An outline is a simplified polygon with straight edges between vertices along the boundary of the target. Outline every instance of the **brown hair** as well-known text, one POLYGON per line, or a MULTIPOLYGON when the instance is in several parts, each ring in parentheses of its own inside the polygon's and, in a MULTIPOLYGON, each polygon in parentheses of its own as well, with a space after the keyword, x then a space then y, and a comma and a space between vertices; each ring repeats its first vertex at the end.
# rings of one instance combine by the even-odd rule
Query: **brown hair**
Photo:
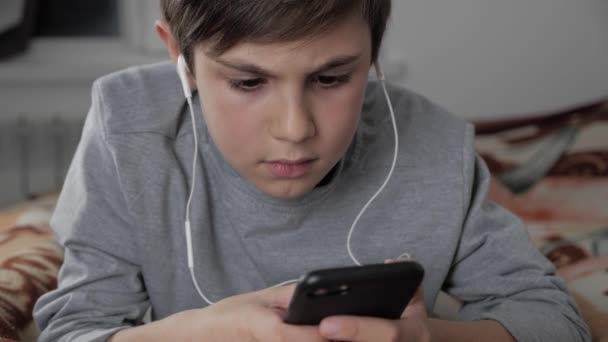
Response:
POLYGON ((213 41, 210 53, 220 55, 241 41, 267 43, 289 41, 312 37, 324 32, 339 20, 359 11, 370 27, 372 46, 372 62, 376 61, 391 9, 391 0, 161 0, 161 9, 164 20, 168 23, 181 51, 184 55, 188 64, 192 66, 193 47, 202 41, 213 41))

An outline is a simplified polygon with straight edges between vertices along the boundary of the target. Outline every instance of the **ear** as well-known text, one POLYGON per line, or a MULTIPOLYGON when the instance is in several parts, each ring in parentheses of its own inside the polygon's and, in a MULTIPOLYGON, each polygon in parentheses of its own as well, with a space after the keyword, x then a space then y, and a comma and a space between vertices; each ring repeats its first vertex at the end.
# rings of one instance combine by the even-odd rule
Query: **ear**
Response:
MULTIPOLYGON (((159 37, 164 43, 173 62, 176 64, 179 56, 181 53, 179 46, 171 31, 169 25, 165 21, 161 20, 157 20, 155 23, 155 29, 159 37)), ((191 89, 196 89, 196 81, 194 80, 192 72, 187 73, 191 89)))
POLYGON ((166 47, 170 56, 174 63, 176 63, 179 55, 180 54, 180 50, 176 40, 173 35, 168 24, 164 21, 158 19, 155 23, 155 29, 160 39, 162 40, 166 47))

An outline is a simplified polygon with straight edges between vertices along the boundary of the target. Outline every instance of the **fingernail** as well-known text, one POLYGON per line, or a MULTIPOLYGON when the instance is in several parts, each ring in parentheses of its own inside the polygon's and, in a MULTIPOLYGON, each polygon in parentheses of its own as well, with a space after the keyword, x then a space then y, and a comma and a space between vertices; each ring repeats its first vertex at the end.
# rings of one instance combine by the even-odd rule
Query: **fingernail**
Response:
POLYGON ((337 322, 331 321, 323 321, 320 327, 321 334, 325 336, 326 337, 330 337, 330 338, 337 335, 339 328, 338 324, 335 323, 337 322))

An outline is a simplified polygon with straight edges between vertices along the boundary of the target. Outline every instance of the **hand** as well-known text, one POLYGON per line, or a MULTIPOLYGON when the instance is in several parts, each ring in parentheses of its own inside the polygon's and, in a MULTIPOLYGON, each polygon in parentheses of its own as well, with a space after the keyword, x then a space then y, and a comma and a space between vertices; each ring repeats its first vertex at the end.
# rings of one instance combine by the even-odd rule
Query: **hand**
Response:
MULTIPOLYGON (((367 317, 345 316, 337 316, 329 317, 323 320, 320 325, 319 330, 322 336, 328 339, 335 341, 355 342, 388 341, 392 342, 405 341, 409 342, 414 341, 425 342, 431 340, 428 318, 424 301, 423 287, 419 287, 408 305, 402 314, 400 320, 391 320, 367 317)), ((386 262, 395 262, 391 260, 386 262)))
POLYGON ((259 341, 280 342, 284 341, 329 342, 321 336, 317 327, 311 326, 298 326, 286 324, 282 321, 295 288, 295 285, 265 289, 260 291, 227 298, 204 309, 186 311, 173 316, 173 328, 184 333, 187 341, 245 341, 252 342, 259 341))

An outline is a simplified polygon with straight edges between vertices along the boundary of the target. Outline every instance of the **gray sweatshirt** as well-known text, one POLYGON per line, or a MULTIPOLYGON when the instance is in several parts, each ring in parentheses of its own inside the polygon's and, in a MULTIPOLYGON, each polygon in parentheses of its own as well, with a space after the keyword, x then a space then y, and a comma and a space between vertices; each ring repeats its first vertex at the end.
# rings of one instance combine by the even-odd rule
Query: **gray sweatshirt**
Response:
MULTIPOLYGON (((56 289, 43 296, 36 304, 34 316, 42 331, 40 341, 103 341, 116 331, 138 324, 149 307, 154 321, 181 311, 206 306, 194 287, 188 269, 184 229, 185 211, 191 174, 193 146, 192 124, 173 64, 165 63, 129 69, 102 78, 94 83, 91 108, 51 224, 66 254, 56 289)), ((400 135, 400 152, 395 172, 388 186, 364 214, 353 233, 351 245, 354 254, 363 264, 376 263, 408 253, 425 266, 424 292, 427 309, 432 308, 441 289, 465 302, 459 317, 464 320, 496 319, 520 341, 587 341, 591 338, 569 293, 551 265, 530 242, 521 220, 487 199, 489 176, 487 168, 474 152, 474 128, 410 91, 389 87, 400 135)), ((260 192, 227 163, 209 136, 202 118, 195 123, 200 136, 196 186, 191 213, 196 278, 203 291, 213 301, 271 286, 314 269, 353 265, 345 246, 349 229, 360 209, 383 182, 392 162, 393 136, 389 112, 379 83, 369 82, 356 136, 329 181, 299 198, 279 201, 260 192)), ((195 110, 200 113, 200 104, 195 96, 195 110)))

